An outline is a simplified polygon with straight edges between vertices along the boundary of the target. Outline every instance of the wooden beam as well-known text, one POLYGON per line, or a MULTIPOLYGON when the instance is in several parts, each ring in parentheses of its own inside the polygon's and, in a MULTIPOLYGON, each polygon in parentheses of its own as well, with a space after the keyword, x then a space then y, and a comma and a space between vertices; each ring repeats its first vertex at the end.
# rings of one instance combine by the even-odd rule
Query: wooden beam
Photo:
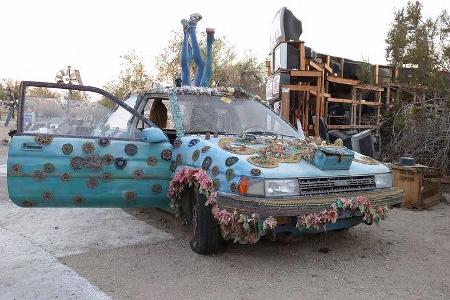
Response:
POLYGON ((370 106, 380 106, 381 104, 382 103, 376 102, 361 100, 360 100, 359 99, 358 104, 370 106))
POLYGON ((343 79, 344 75, 344 67, 345 59, 343 58, 341 58, 341 64, 340 77, 342 77, 343 79))
POLYGON ((319 78, 318 81, 316 93, 315 114, 316 118, 315 119, 315 128, 314 132, 316 137, 319 137, 320 135, 320 124, 319 120, 321 116, 321 95, 320 97, 322 87, 321 78, 319 78))
POLYGON ((304 42, 300 42, 299 49, 299 62, 300 70, 305 70, 305 49, 304 42))
POLYGON ((336 77, 332 76, 328 76, 327 79, 330 82, 339 83, 337 84, 354 85, 359 85, 359 80, 355 80, 351 79, 336 77))
POLYGON ((294 91, 300 91, 309 92, 315 90, 317 90, 317 86, 305 85, 282 85, 282 88, 286 88, 291 90, 294 91))
POLYGON ((322 76, 322 72, 316 71, 297 70, 296 70, 292 70, 290 73, 291 76, 296 77, 320 77, 322 76))
POLYGON ((364 84, 362 85, 358 85, 353 88, 359 89, 368 90, 379 92, 383 92, 384 90, 384 88, 377 86, 368 84, 364 84))
POLYGON ((377 63, 375 66, 375 84, 379 84, 379 67, 380 67, 377 63))
POLYGON ((320 72, 323 72, 323 68, 317 64, 310 60, 309 61, 309 65, 313 68, 320 72))
POLYGON ((324 68, 328 73, 333 73, 332 68, 327 64, 326 65, 325 63, 324 68))
POLYGON ((288 123, 289 121, 290 101, 290 93, 288 89, 282 88, 281 103, 281 117, 285 119, 288 123))
POLYGON ((341 103, 356 104, 357 102, 357 100, 341 98, 328 98, 327 101, 330 102, 337 103, 341 103))
MULTIPOLYGON (((329 98, 332 96, 330 94, 326 93, 322 93, 320 94, 322 97, 329 98)), ((316 92, 314 91, 309 92, 314 95, 316 95, 316 92)))

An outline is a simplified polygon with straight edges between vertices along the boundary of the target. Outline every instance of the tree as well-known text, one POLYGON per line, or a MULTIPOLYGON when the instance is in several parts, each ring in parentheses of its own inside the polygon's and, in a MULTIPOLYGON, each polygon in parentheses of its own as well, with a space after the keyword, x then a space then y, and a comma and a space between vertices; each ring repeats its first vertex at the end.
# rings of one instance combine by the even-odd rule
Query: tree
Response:
POLYGON ((59 98, 59 95, 55 92, 53 92, 47 88, 43 87, 35 87, 30 89, 29 89, 27 93, 30 97, 50 98, 59 98))
MULTIPOLYGON (((252 53, 246 53, 243 58, 238 58, 233 46, 229 44, 225 37, 216 37, 213 46, 211 86, 230 86, 241 87, 256 94, 263 95, 264 93, 266 76, 264 63, 259 63, 252 53)), ((180 64, 180 56, 183 33, 179 31, 173 31, 167 45, 163 50, 156 58, 156 65, 158 72, 157 79, 163 83, 172 84, 176 78, 180 76, 181 69, 180 64)), ((200 47, 203 55, 206 56, 206 34, 202 33, 199 38, 200 47)), ((191 75, 195 75, 195 65, 191 64, 191 75)))
POLYGON ((394 19, 386 38, 386 59, 390 62, 393 67, 402 67, 406 64, 416 67, 412 75, 407 82, 416 85, 423 85, 434 88, 442 88, 446 86, 447 80, 443 75, 443 71, 450 71, 450 17, 444 9, 437 19, 425 18, 422 13, 423 5, 418 1, 414 2, 408 2, 406 7, 400 9, 395 12, 394 19))
POLYGON ((103 88, 120 99, 126 98, 129 93, 147 89, 151 88, 153 85, 153 80, 149 74, 146 71, 141 57, 136 54, 134 50, 132 50, 127 53, 121 56, 121 61, 122 69, 118 78, 107 83, 103 88))

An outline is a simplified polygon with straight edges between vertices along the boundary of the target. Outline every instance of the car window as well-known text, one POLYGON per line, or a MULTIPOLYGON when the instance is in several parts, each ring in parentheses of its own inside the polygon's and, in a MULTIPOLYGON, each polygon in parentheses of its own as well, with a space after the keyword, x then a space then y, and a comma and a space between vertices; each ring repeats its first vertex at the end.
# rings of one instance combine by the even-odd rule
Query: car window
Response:
MULTIPOLYGON (((157 99, 150 98, 145 105, 142 114, 144 116, 152 122, 157 126, 162 129, 175 129, 169 100, 157 98, 157 99)), ((139 120, 138 125, 139 129, 147 128, 148 126, 147 124, 143 124, 143 122, 139 120)))
POLYGON ((49 134, 69 136, 84 136, 135 139, 134 131, 129 124, 133 115, 129 112, 111 100, 95 92, 70 90, 54 88, 31 87, 27 87, 25 93, 23 108, 24 113, 23 120, 23 132, 34 134, 49 134))

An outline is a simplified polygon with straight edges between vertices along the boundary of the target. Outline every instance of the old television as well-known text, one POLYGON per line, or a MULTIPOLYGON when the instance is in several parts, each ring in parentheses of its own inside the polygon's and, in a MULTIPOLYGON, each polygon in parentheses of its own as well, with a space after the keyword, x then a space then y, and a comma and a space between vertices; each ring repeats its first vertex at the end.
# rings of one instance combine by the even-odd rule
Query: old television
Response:
POLYGON ((278 10, 272 22, 272 30, 270 38, 271 48, 272 49, 281 42, 288 41, 298 41, 300 36, 302 33, 302 22, 294 16, 294 15, 290 10, 283 6, 280 10, 278 10))
POLYGON ((372 131, 369 129, 353 135, 351 139, 352 150, 367 156, 374 157, 375 151, 375 149, 372 135, 372 131))
POLYGON ((289 84, 290 82, 290 76, 289 72, 285 72, 281 71, 283 72, 278 72, 273 74, 269 76, 266 82, 266 99, 270 102, 276 101, 280 99, 281 97, 281 93, 282 85, 289 84))

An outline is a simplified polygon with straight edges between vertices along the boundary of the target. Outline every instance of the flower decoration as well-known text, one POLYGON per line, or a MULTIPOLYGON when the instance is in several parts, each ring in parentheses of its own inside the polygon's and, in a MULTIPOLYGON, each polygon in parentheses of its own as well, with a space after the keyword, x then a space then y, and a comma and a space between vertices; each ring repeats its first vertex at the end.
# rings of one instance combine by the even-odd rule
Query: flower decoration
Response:
POLYGON ((161 153, 161 157, 162 159, 167 161, 171 160, 172 156, 172 151, 168 149, 164 149, 161 153))
POLYGON ((138 149, 136 145, 134 144, 127 144, 124 149, 125 153, 130 156, 133 156, 137 153, 138 149))

